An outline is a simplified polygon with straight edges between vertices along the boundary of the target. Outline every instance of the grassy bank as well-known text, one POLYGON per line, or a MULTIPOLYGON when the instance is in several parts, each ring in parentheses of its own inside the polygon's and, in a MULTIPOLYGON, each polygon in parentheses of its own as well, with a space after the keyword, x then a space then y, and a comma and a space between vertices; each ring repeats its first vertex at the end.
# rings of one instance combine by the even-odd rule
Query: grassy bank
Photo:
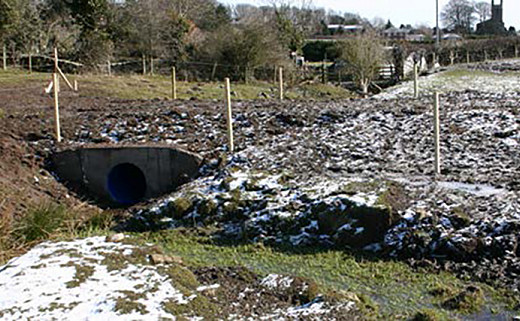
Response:
MULTIPOLYGON (((166 76, 119 75, 113 76, 91 74, 69 75, 71 81, 77 80, 79 85, 79 95, 87 97, 94 96, 127 99, 167 99, 171 98, 172 87, 170 77, 166 76)), ((356 97, 354 93, 342 88, 332 85, 315 83, 292 86, 287 86, 285 93, 285 98, 294 100, 307 99, 323 100, 338 99, 346 99, 356 97)), ((178 81, 177 86, 178 100, 194 99, 204 100, 209 99, 224 99, 224 82, 192 82, 178 81)), ((24 87, 41 87, 40 92, 47 86, 51 78, 51 74, 41 73, 31 73, 12 69, 7 71, 0 71, 0 86, 4 89, 24 87)), ((248 83, 234 82, 232 86, 232 98, 245 100, 262 99, 279 99, 278 84, 263 82, 252 82, 248 83)), ((66 84, 62 81, 62 89, 67 91, 66 84)))

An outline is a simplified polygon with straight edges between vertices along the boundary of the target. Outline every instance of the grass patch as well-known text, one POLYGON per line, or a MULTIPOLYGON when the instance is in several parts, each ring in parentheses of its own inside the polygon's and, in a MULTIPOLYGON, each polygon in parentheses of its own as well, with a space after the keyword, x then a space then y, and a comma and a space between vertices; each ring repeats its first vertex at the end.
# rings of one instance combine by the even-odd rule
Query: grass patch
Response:
POLYGON ((120 314, 130 314, 134 312, 144 315, 148 313, 144 304, 137 302, 138 300, 147 298, 145 294, 142 294, 131 291, 119 291, 123 295, 115 300, 116 302, 114 310, 120 314))
MULTIPOLYGON (((33 205, 29 205, 28 209, 19 213, 15 218, 8 215, 0 216, 0 265, 6 263, 8 260, 25 252, 31 247, 40 242, 48 240, 66 240, 97 235, 106 235, 110 234, 110 228, 114 223, 113 219, 114 215, 110 212, 100 212, 83 204, 75 207, 69 207, 65 205, 54 203, 50 201, 46 201, 41 203, 33 205)), ((8 195, 20 197, 14 193, 8 195)), ((3 196, 2 191, 0 191, 0 196, 3 196)))
POLYGON ((446 317, 435 310, 431 309, 425 309, 416 313, 412 320, 413 321, 438 321, 449 320, 446 317))
POLYGON ((170 300, 163 303, 164 310, 173 315, 181 317, 181 321, 183 317, 191 317, 195 316, 210 320, 214 318, 219 315, 219 307, 204 296, 198 294, 197 297, 190 301, 186 304, 179 304, 174 301, 170 300))
POLYGON ((73 280, 70 281, 66 283, 66 287, 69 288, 73 288, 78 287, 87 280, 94 274, 95 270, 95 268, 91 266, 85 265, 75 265, 76 272, 75 273, 73 280))
POLYGON ((51 203, 45 203, 34 208, 28 211, 26 215, 21 216, 19 220, 14 225, 13 235, 17 240, 28 243, 47 239, 52 235, 58 232, 64 225, 65 221, 70 215, 64 206, 51 203))
POLYGON ((496 307, 500 312, 507 309, 507 298, 489 286, 478 284, 479 288, 488 300, 481 305, 469 305, 460 309, 446 309, 441 303, 464 291, 473 284, 459 279, 448 273, 432 273, 428 271, 415 271, 403 262, 381 260, 364 257, 340 250, 316 248, 267 247, 261 244, 238 244, 231 246, 223 246, 202 233, 193 233, 187 230, 176 230, 141 234, 137 238, 138 242, 151 242, 160 246, 168 254, 180 256, 188 266, 195 267, 215 266, 219 267, 236 266, 243 266, 261 275, 275 273, 305 278, 316 282, 325 292, 344 291, 357 294, 365 303, 367 313, 389 320, 408 319, 415 317, 418 311, 426 311, 430 309, 440 316, 439 320, 450 320, 482 310, 496 307), (442 296, 432 291, 437 288, 445 288, 450 290, 442 291, 442 296))
MULTIPOLYGON (((171 85, 169 77, 161 76, 113 76, 83 75, 80 76, 81 88, 80 94, 87 96, 97 96, 114 97, 126 99, 169 99, 171 95, 171 85), (107 83, 112 84, 107 87, 107 83)), ((356 95, 345 89, 331 85, 315 84, 286 88, 286 98, 291 99, 335 99, 352 98, 356 95)), ((178 82, 177 97, 181 100, 193 99, 210 100, 224 100, 224 89, 223 82, 178 82)), ((265 82, 252 82, 248 83, 232 83, 232 99, 247 100, 255 100, 278 99, 278 92, 277 85, 265 82)))
MULTIPOLYGON (((68 75, 70 81, 78 80, 80 96, 90 97, 94 96, 127 99, 171 99, 171 83, 170 76, 157 75, 153 76, 131 75, 112 76, 92 74, 83 74, 78 76, 68 75)), ((287 98, 297 100, 313 99, 320 100, 353 98, 358 96, 347 90, 333 85, 316 83, 299 86, 287 86, 285 93, 287 98)), ((224 100, 224 82, 191 82, 177 81, 177 95, 180 100, 196 99, 205 100, 224 100)), ((257 81, 247 83, 240 82, 232 83, 232 99, 249 100, 279 99, 278 84, 257 81)), ((43 89, 47 85, 52 75, 45 73, 29 73, 13 69, 6 72, 0 72, 0 85, 7 88, 39 86, 43 89)), ((65 92, 69 90, 64 88, 65 92)))

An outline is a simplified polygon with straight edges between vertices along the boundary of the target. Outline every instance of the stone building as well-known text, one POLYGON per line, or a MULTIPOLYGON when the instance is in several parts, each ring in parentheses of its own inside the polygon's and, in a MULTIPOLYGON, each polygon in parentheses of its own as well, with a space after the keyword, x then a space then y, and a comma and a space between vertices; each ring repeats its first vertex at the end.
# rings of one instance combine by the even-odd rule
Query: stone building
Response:
POLYGON ((499 4, 495 4, 495 0, 492 0, 492 14, 491 19, 477 24, 477 34, 482 35, 505 35, 508 33, 503 20, 503 0, 496 0, 501 2, 499 4))

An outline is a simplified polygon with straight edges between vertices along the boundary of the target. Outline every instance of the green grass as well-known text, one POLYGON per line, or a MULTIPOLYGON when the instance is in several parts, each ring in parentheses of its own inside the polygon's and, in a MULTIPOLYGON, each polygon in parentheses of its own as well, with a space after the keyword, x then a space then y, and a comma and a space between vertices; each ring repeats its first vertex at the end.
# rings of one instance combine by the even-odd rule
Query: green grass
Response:
MULTIPOLYGON (((88 74, 68 76, 70 81, 77 80, 80 96, 88 97, 93 96, 127 99, 170 99, 172 91, 170 76, 119 75, 115 76, 88 74)), ((285 88, 285 95, 287 99, 299 100, 304 99, 344 99, 356 97, 354 93, 342 88, 331 85, 315 84, 308 84, 304 85, 285 88)), ((194 99, 207 100, 223 100, 225 95, 224 82, 191 82, 177 81, 177 95, 180 100, 194 99)), ((231 83, 232 99, 246 100, 261 99, 279 99, 278 84, 263 82, 251 82, 247 84, 240 82, 231 83)), ((29 87, 36 85, 40 85, 42 89, 47 86, 52 74, 40 73, 29 73, 19 70, 11 69, 6 72, 0 70, 0 86, 4 88, 29 87)), ((68 90, 64 82, 62 82, 62 90, 68 90)))
POLYGON ((58 231, 63 226, 65 221, 69 216, 67 209, 63 206, 50 203, 42 204, 30 210, 27 214, 23 216, 14 224, 13 233, 14 238, 19 241, 28 243, 41 240, 47 239, 58 231))
MULTIPOLYGON (((452 320, 461 315, 468 315, 481 311, 448 309, 441 305, 450 295, 439 297, 434 290, 440 287, 450 289, 449 294, 457 295, 474 283, 460 280, 448 273, 432 273, 428 271, 417 271, 402 262, 363 257, 344 251, 319 248, 295 248, 289 247, 273 248, 258 244, 242 244, 232 245, 218 244, 206 236, 184 230, 177 230, 135 235, 138 242, 149 242, 159 245, 166 253, 182 257, 186 265, 194 267, 215 266, 244 266, 259 274, 277 273, 302 277, 315 281, 328 291, 346 291, 369 297, 379 306, 380 317, 389 320, 407 320, 421 311, 433 311, 438 320, 452 320)), ((477 284, 485 295, 485 302, 482 302, 482 307, 488 310, 503 311, 514 304, 504 293, 482 284, 477 284)))

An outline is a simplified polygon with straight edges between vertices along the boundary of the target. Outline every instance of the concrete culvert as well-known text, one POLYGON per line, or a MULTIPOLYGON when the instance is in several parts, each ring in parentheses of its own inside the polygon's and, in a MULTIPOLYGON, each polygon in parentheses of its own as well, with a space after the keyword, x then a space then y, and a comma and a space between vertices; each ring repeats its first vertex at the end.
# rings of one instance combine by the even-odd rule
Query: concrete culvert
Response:
POLYGON ((108 190, 114 202, 124 205, 132 205, 138 203, 146 196, 147 184, 145 174, 136 166, 129 163, 123 163, 112 168, 107 178, 107 184, 108 190))
POLYGON ((96 201, 102 206, 113 207, 131 206, 142 201, 169 193, 197 176, 203 160, 198 155, 173 147, 151 146, 89 147, 82 146, 75 148, 62 150, 52 155, 52 170, 68 187, 89 199, 96 201))

